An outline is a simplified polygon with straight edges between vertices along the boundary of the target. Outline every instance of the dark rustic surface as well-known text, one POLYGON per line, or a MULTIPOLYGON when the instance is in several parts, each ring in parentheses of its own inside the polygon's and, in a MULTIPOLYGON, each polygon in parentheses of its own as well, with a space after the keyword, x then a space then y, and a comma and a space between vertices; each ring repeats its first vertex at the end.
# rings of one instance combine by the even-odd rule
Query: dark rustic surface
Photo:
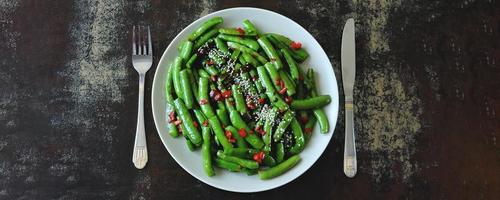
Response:
MULTIPOLYGON (((149 1, 125 2, 120 0, 78 1, 1 0, 0 5, 0 67, 0 199, 286 199, 366 199, 370 198, 385 199, 500 199, 500 150, 496 140, 500 135, 500 53, 499 44, 500 4, 496 0, 426 1, 361 0, 345 1, 245 1, 149 1), (155 130, 148 99, 146 103, 147 131, 150 159, 145 170, 136 170, 131 163, 131 157, 136 115, 137 76, 130 64, 130 27, 137 23, 150 24, 153 28, 156 61, 174 36, 184 27, 194 20, 213 11, 236 6, 254 6, 276 11, 298 22, 314 35, 330 57, 339 78, 340 43, 343 24, 348 17, 357 18, 357 66, 356 109, 360 173, 352 180, 342 174, 343 113, 340 114, 334 137, 323 156, 310 170, 293 182, 275 190, 253 194, 239 194, 222 191, 201 183, 179 167, 164 148, 155 130)), ((146 100, 150 97, 153 67, 147 81, 146 100)))

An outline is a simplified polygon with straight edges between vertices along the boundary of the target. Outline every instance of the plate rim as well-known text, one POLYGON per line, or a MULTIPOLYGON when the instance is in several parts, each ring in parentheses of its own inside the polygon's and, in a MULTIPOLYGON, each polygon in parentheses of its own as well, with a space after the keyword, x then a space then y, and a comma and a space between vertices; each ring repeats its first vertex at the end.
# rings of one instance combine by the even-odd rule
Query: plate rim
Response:
POLYGON ((185 27, 171 40, 169 44, 164 50, 159 61, 157 63, 152 84, 151 95, 151 106, 153 118, 157 133, 164 146, 169 154, 183 170, 200 181, 212 187, 231 192, 246 193, 262 192, 278 188, 296 180, 311 168, 319 159, 323 154, 330 143, 334 133, 340 109, 339 101, 340 97, 338 86, 337 78, 333 69, 333 66, 330 59, 321 45, 311 33, 301 25, 293 20, 279 13, 267 9, 252 7, 235 7, 218 10, 210 13, 195 20, 185 27), (336 110, 332 119, 333 124, 330 124, 330 129, 327 138, 328 142, 319 155, 305 170, 299 173, 293 178, 287 181, 282 182, 267 188, 242 191, 210 183, 189 170, 179 162, 178 158, 172 154, 170 149, 166 144, 163 137, 161 135, 159 127, 159 119, 156 118, 155 111, 154 96, 156 96, 154 87, 159 78, 158 79, 159 74, 158 72, 161 67, 160 64, 166 62, 162 60, 167 58, 167 51, 172 48, 173 42, 178 40, 182 32, 186 31, 190 26, 211 16, 215 16, 220 13, 225 12, 232 11, 235 10, 255 10, 259 12, 265 12, 283 17, 299 27, 313 38, 314 42, 316 42, 321 49, 321 51, 327 59, 328 64, 331 66, 333 74, 334 91, 338 94, 338 98, 333 102, 336 110))

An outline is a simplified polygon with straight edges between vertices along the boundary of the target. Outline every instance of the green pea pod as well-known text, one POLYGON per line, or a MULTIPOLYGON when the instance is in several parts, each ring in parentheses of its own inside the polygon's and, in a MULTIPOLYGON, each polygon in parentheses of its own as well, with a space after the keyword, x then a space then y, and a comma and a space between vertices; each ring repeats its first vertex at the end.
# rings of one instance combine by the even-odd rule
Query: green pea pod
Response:
POLYGON ((276 161, 277 163, 281 163, 283 162, 285 153, 284 146, 283 142, 278 142, 276 145, 276 161))
POLYGON ((245 37, 236 36, 232 35, 220 34, 219 33, 218 38, 222 39, 226 41, 234 42, 247 46, 247 47, 252 49, 256 52, 259 48, 260 47, 258 42, 253 39, 245 37))
POLYGON ((248 63, 255 67, 259 66, 259 63, 258 62, 254 57, 247 53, 243 53, 242 55, 243 57, 247 62, 248 63))
POLYGON ((264 147, 264 151, 267 153, 271 152, 271 146, 272 140, 271 142, 272 134, 272 120, 266 120, 264 124, 264 129, 265 133, 262 138, 265 145, 264 147))
POLYGON ((247 63, 247 62, 243 56, 241 54, 238 58, 238 62, 239 61, 241 65, 246 65, 247 63))
POLYGON ((220 109, 216 109, 216 113, 218 117, 224 126, 228 126, 230 123, 229 117, 228 116, 228 112, 226 110, 220 109))
POLYGON ((182 99, 184 100, 185 104, 188 109, 192 109, 194 105, 193 91, 191 87, 191 82, 189 76, 189 72, 186 70, 182 70, 180 73, 181 83, 183 94, 182 99))
MULTIPOLYGON (((320 127, 320 132, 323 133, 328 133, 329 129, 329 122, 326 114, 322 108, 317 108, 313 110, 313 113, 317 120, 320 127)), ((309 79, 312 80, 311 83, 312 88, 311 93, 313 97, 316 97, 318 92, 314 81, 315 78, 314 71, 313 69, 309 69, 307 73, 309 79)))
POLYGON ((263 162, 266 166, 272 167, 276 165, 276 162, 274 158, 268 153, 266 153, 264 157, 263 162))
POLYGON ((246 31, 242 32, 236 28, 221 28, 220 30, 219 28, 219 33, 228 35, 245 36, 256 36, 256 33, 248 32, 246 31))
POLYGON ((222 17, 215 17, 210 19, 205 22, 193 32, 189 35, 188 39, 189 41, 193 41, 195 40, 208 30, 213 27, 224 22, 222 17))
POLYGON ((217 48, 221 51, 225 53, 229 53, 228 47, 227 46, 224 41, 223 41, 219 38, 215 38, 214 40, 217 48))
POLYGON ((311 117, 311 119, 310 117, 308 121, 304 126, 304 128, 306 143, 308 142, 312 135, 312 132, 315 124, 317 120, 315 117, 311 117))
POLYGON ((213 117, 209 117, 209 123, 218 140, 223 147, 223 149, 228 149, 233 147, 231 143, 230 144, 224 133, 224 131, 217 117, 215 116, 211 116, 213 117))
POLYGON ((204 34, 199 38, 196 41, 194 45, 194 48, 197 49, 199 48, 212 38, 216 36, 218 33, 218 29, 212 29, 204 34))
POLYGON ((201 68, 199 68, 198 71, 199 76, 204 78, 208 78, 206 79, 210 78, 210 74, 203 69, 201 68))
POLYGON ((235 49, 231 55, 231 60, 236 61, 241 53, 241 51, 237 49, 235 49))
POLYGON ((174 90, 177 96, 178 97, 182 98, 183 96, 183 92, 180 79, 180 72, 182 68, 182 58, 180 57, 176 57, 174 61, 173 67, 172 78, 173 83, 174 87, 174 90))
POLYGON ((289 76, 284 70, 280 70, 279 72, 280 76, 284 83, 286 89, 287 94, 290 96, 294 95, 296 92, 295 84, 294 83, 289 76))
POLYGON ((294 136, 295 143, 290 149, 290 153, 295 154, 297 154, 301 152, 305 147, 305 137, 302 130, 300 123, 294 117, 290 125, 294 136))
POLYGON ((225 101, 226 108, 227 108, 229 112, 233 111, 237 111, 236 110, 234 106, 234 99, 232 98, 227 98, 225 101))
POLYGON ((199 93, 198 95, 200 99, 200 106, 205 116, 210 117, 208 118, 215 116, 215 114, 210 104, 209 97, 209 93, 208 89, 209 85, 209 81, 208 78, 202 77, 201 76, 198 82, 199 89, 199 93))
POLYGON ((282 54, 286 61, 289 67, 291 76, 293 80, 297 83, 299 82, 299 72, 298 65, 291 55, 291 53, 288 49, 284 49, 282 48, 281 50, 282 54))
POLYGON ((309 109, 320 108, 324 106, 329 104, 331 101, 331 97, 328 95, 319 95, 321 96, 312 97, 307 99, 303 99, 293 100, 290 106, 291 106, 291 108, 299 110, 305 110, 309 109))
POLYGON ((266 69, 270 77, 275 89, 278 91, 282 90, 281 89, 279 82, 282 80, 278 71, 271 63, 266 63, 264 66, 266 69), (279 84, 276 84, 277 83, 279 84))
POLYGON ((272 45, 267 39, 266 37, 260 37, 257 41, 263 49, 264 51, 271 61, 271 63, 277 68, 275 69, 279 69, 283 68, 283 64, 278 54, 272 45))
POLYGON ((167 72, 166 83, 166 89, 165 94, 166 92, 166 97, 167 103, 171 106, 173 106, 173 103, 174 99, 172 93, 173 77, 174 69, 173 64, 170 64, 170 65, 167 72))
POLYGON ((170 123, 167 124, 167 129, 169 130, 169 134, 173 137, 178 137, 179 133, 177 127, 174 125, 176 124, 170 123))
POLYGON ((240 135, 237 129, 232 126, 228 126, 224 129, 231 132, 233 137, 235 138, 238 148, 246 148, 248 147, 246 142, 240 135))
POLYGON ((242 168, 242 172, 244 172, 249 176, 250 176, 254 175, 258 173, 258 169, 254 169, 242 168))
POLYGON ((242 93, 241 92, 238 85, 237 84, 233 84, 231 87, 233 96, 236 104, 236 110, 243 114, 247 112, 246 103, 242 93))
POLYGON ((307 51, 306 50, 302 48, 298 49, 291 49, 291 46, 293 41, 287 37, 279 34, 271 33, 270 34, 271 36, 275 38, 280 42, 284 43, 286 47, 287 47, 291 50, 292 54, 293 57, 300 62, 302 62, 307 59, 309 55, 307 51))
POLYGON ((232 110, 231 112, 230 110, 230 118, 231 122, 238 130, 243 128, 244 129, 246 130, 247 134, 247 135, 245 138, 245 139, 252 147, 257 149, 261 149, 264 145, 263 141, 255 134, 251 134, 250 132, 251 130, 244 121, 236 110, 232 110))
POLYGON ((257 67, 257 71, 261 82, 266 89, 266 94, 269 98, 271 101, 275 101, 277 97, 275 87, 267 73, 266 68, 263 66, 259 66, 261 67, 257 67))
POLYGON ((203 143, 201 149, 203 164, 203 165, 205 172, 208 176, 212 176, 216 174, 215 173, 212 165, 211 148, 211 131, 209 127, 202 127, 202 133, 203 143))
POLYGON ((183 133, 184 134, 188 137, 190 141, 194 143, 197 146, 201 145, 202 141, 201 135, 197 128, 194 125, 193 120, 186 106, 182 100, 181 99, 177 99, 175 100, 174 101, 174 107, 183 124, 184 124, 186 129, 183 133))
POLYGON ((281 120, 276 129, 273 135, 273 138, 274 142, 279 142, 284 134, 286 129, 294 118, 294 114, 292 111, 288 110, 283 116, 282 120, 281 120))
POLYGON ((233 42, 227 42, 228 47, 234 49, 241 50, 239 51, 247 53, 253 56, 262 64, 263 64, 267 63, 267 59, 263 56, 261 55, 257 52, 247 47, 237 43, 233 42))
POLYGON ((253 23, 252 23, 247 19, 246 18, 243 22, 243 26, 245 30, 245 33, 254 34, 258 34, 258 32, 256 28, 253 23))
POLYGON ((218 69, 214 66, 212 65, 208 66, 205 67, 206 72, 207 72, 212 76, 218 75, 219 73, 218 69))
POLYGON ((297 155, 293 155, 295 156, 292 156, 285 161, 281 163, 274 167, 264 170, 258 172, 261 179, 264 180, 270 179, 278 176, 281 175, 292 168, 300 161, 300 157, 297 155))
POLYGON ((258 152, 260 150, 248 149, 250 148, 245 148, 237 147, 239 148, 235 148, 229 149, 223 152, 227 155, 234 156, 245 159, 251 159, 253 155, 254 152, 258 152))
POLYGON ((193 49, 193 42, 189 41, 187 41, 183 43, 181 50, 179 54, 180 57, 187 61, 190 57, 193 49))
POLYGON ((259 168, 259 164, 256 161, 245 159, 240 158, 232 156, 229 156, 223 153, 224 152, 219 150, 217 153, 217 156, 222 159, 231 162, 236 163, 243 167, 250 169, 257 169, 259 168))
MULTIPOLYGON (((195 74, 192 70, 188 68, 189 69, 185 69, 188 73, 189 77, 189 81, 192 91, 192 96, 194 96, 195 100, 198 101, 199 101, 198 94, 198 85, 196 81, 197 80, 199 79, 195 78, 195 74)), ((194 101, 193 104, 195 103, 194 101)))
POLYGON ((226 169, 233 172, 237 172, 241 171, 241 166, 235 163, 231 162, 218 158, 216 158, 215 161, 216 166, 220 168, 226 169))

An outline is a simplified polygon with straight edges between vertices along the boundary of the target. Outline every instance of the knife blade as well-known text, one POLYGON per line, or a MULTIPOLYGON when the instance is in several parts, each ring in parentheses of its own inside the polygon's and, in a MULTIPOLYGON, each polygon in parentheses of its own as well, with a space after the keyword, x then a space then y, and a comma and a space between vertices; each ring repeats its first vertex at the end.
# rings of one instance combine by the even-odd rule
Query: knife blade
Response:
POLYGON ((347 20, 343 30, 341 48, 341 60, 342 78, 344 91, 345 101, 345 135, 344 158, 344 172, 346 176, 351 178, 354 177, 357 171, 357 162, 355 145, 354 124, 353 101, 354 103, 353 95, 353 91, 355 80, 355 27, 354 20, 355 19, 351 18, 347 20))

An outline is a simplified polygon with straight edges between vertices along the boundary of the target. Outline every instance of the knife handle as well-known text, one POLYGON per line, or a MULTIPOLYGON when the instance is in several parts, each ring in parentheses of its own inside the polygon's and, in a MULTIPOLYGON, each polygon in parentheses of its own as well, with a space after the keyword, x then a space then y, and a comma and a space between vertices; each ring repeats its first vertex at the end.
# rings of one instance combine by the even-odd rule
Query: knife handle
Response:
POLYGON ((357 163, 355 143, 354 127, 354 123, 353 102, 351 101, 346 101, 345 104, 345 131, 344 166, 344 172, 347 177, 352 178, 354 177, 357 171, 357 163))

